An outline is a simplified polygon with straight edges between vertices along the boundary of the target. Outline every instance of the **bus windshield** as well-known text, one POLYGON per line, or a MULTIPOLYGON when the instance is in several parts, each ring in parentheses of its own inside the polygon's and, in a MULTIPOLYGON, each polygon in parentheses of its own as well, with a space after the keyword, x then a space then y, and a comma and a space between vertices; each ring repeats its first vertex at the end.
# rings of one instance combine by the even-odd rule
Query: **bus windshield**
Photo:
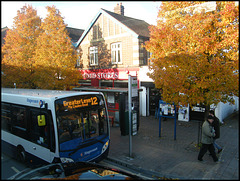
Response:
MULTIPOLYGON (((71 140, 74 140, 75 146, 80 144, 85 141, 100 136, 104 136, 108 135, 108 128, 107 117, 104 100, 102 95, 97 95, 85 95, 69 97, 57 100, 55 101, 56 109, 56 114, 58 125, 58 133, 59 137, 60 149, 61 151, 61 144, 67 143, 71 140)), ((67 149, 74 149, 73 144, 66 144, 71 146, 67 149)))

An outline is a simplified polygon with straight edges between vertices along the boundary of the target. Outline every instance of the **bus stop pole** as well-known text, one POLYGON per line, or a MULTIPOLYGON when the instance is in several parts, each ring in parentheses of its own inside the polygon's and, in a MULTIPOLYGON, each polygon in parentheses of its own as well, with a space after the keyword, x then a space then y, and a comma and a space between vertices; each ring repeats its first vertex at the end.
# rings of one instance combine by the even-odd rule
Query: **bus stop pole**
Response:
POLYGON ((159 116, 159 137, 161 137, 161 116, 159 116))
POLYGON ((129 115, 129 157, 132 157, 132 144, 131 125, 132 127, 131 122, 132 118, 131 120, 132 115, 131 117, 132 107, 132 80, 131 75, 128 75, 128 99, 129 107, 128 105, 129 115))
POLYGON ((160 99, 158 103, 159 105, 158 106, 159 108, 158 108, 159 122, 159 137, 161 137, 161 121, 162 115, 160 114, 160 99))
POLYGON ((174 140, 176 140, 176 123, 177 117, 176 106, 174 105, 175 114, 174 112, 175 115, 174 116, 174 140))

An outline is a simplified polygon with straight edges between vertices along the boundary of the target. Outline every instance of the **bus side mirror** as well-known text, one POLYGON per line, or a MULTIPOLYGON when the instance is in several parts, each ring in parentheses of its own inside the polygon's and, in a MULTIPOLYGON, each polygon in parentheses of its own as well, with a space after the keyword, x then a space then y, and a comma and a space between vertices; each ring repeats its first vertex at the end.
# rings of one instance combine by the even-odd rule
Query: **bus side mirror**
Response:
POLYGON ((46 124, 45 119, 45 115, 39 115, 37 116, 38 120, 38 126, 45 126, 46 124))

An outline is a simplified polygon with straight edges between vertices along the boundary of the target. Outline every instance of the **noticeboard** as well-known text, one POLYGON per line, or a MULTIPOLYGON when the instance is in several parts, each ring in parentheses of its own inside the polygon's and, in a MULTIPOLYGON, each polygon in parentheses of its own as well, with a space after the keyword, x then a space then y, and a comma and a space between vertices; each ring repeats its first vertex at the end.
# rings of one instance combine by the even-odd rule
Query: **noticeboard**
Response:
POLYGON ((205 114, 206 108, 204 105, 200 105, 198 104, 191 107, 193 108, 190 108, 190 120, 204 121, 205 114))
POLYGON ((176 111, 176 106, 174 104, 170 104, 165 102, 161 100, 159 102, 159 111, 158 109, 159 113, 159 137, 161 137, 161 117, 174 118, 174 140, 176 140, 176 118, 177 120, 176 111))
POLYGON ((174 105, 169 104, 161 100, 159 101, 160 115, 161 116, 169 116, 173 117, 175 114, 175 109, 174 105))
POLYGON ((186 106, 182 106, 180 103, 178 113, 178 120, 181 121, 189 121, 189 104, 186 108, 186 106))

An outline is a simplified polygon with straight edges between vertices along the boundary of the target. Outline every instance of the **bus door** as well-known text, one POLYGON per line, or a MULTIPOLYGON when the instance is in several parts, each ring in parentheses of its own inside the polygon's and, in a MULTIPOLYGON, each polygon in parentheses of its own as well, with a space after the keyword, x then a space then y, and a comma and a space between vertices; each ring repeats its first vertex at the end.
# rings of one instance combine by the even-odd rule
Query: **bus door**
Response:
POLYGON ((30 112, 30 121, 31 119, 30 128, 30 137, 31 143, 29 146, 29 152, 34 156, 38 157, 47 162, 51 163, 53 159, 54 154, 50 152, 54 152, 55 148, 54 132, 51 114, 44 110, 35 109, 37 110, 32 109, 30 112))

